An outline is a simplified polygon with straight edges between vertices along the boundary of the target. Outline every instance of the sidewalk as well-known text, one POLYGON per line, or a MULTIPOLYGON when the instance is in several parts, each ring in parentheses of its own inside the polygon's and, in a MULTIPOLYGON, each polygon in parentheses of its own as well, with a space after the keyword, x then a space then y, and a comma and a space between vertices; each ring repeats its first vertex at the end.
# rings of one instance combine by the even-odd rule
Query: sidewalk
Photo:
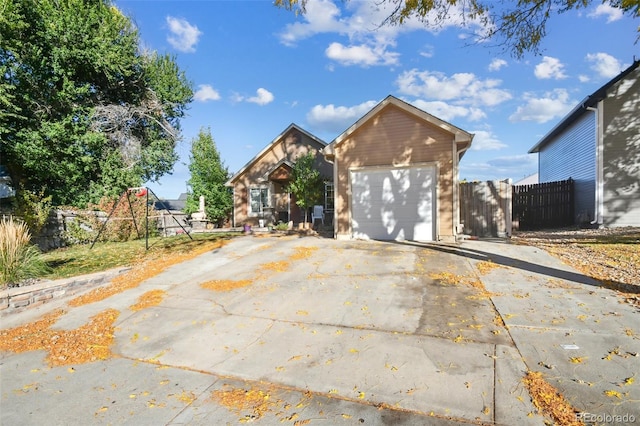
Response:
POLYGON ((495 294, 492 299, 528 369, 542 373, 544 378, 564 395, 586 424, 620 424, 640 422, 640 383, 636 376, 640 370, 640 310, 623 302, 617 292, 600 287, 597 282, 578 273, 538 248, 501 242, 469 241, 461 245, 460 249, 470 260, 487 290, 495 294), (492 261, 497 267, 482 271, 478 270, 479 262, 492 261))

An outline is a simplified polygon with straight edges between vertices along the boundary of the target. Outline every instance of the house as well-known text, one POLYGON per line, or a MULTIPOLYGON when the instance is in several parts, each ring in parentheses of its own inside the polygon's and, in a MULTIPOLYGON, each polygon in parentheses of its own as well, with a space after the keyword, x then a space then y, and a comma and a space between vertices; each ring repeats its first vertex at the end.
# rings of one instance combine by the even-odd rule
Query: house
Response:
POLYGON ((166 210, 176 212, 182 212, 185 210, 188 193, 181 193, 177 199, 160 199, 156 200, 153 204, 156 210, 166 210))
POLYGON ((392 96, 388 96, 322 150, 326 158, 333 162, 333 176, 335 196, 334 234, 337 239, 361 238, 366 239, 434 241, 441 240, 454 241, 459 231, 459 205, 458 164, 464 153, 470 147, 473 135, 407 103, 392 96))
POLYGON ((576 224, 613 227, 624 226, 640 226, 640 61, 635 61, 632 65, 583 100, 528 152, 538 154, 539 182, 550 182, 571 178, 575 181, 574 194, 575 203, 574 207, 576 224))
POLYGON ((254 226, 265 226, 282 222, 301 223, 305 218, 304 213, 295 203, 295 196, 286 190, 290 181, 292 168, 298 158, 311 152, 315 154, 315 165, 320 172, 321 176, 326 177, 324 210, 333 210, 332 184, 330 180, 332 175, 332 164, 325 160, 319 151, 327 145, 323 141, 292 123, 279 135, 225 183, 233 189, 233 226, 249 225, 254 226))

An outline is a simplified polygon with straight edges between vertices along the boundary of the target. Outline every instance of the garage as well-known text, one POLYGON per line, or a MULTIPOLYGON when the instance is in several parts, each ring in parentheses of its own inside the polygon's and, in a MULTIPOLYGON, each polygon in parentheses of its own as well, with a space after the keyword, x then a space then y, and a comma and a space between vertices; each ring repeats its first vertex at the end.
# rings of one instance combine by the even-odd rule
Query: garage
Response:
POLYGON ((460 228, 459 213, 459 161, 471 145, 473 135, 393 96, 388 96, 325 147, 322 152, 326 160, 333 163, 334 201, 334 236, 338 239, 354 239, 437 241, 455 242, 460 228))
POLYGON ((436 219, 436 167, 432 165, 417 166, 386 168, 373 168, 350 171, 351 199, 351 221, 352 237, 360 239, 434 241, 436 219))

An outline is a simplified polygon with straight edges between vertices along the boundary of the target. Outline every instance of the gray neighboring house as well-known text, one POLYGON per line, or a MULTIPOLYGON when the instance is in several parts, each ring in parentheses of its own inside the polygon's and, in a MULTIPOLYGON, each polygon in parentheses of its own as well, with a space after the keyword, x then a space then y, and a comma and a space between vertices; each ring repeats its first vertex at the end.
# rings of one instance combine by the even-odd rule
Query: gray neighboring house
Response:
POLYGON ((640 61, 634 60, 633 64, 582 101, 528 152, 538 154, 539 181, 543 183, 571 178, 575 180, 575 223, 580 224, 603 225, 607 227, 640 226, 640 61))
POLYGON ((160 210, 168 210, 172 212, 177 212, 184 213, 184 211, 186 204, 187 197, 187 193, 181 193, 178 199, 165 199, 155 200, 154 205, 155 209, 160 210))

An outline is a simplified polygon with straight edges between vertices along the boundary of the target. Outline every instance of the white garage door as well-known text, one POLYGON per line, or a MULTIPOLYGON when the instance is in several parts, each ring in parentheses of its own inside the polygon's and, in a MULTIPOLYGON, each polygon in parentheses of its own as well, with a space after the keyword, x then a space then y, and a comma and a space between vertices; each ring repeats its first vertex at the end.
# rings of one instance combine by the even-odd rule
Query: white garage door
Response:
POLYGON ((435 233, 435 206, 436 172, 434 166, 383 169, 378 168, 366 170, 351 171, 352 207, 351 205, 353 238, 387 240, 402 240, 433 241, 435 233))

